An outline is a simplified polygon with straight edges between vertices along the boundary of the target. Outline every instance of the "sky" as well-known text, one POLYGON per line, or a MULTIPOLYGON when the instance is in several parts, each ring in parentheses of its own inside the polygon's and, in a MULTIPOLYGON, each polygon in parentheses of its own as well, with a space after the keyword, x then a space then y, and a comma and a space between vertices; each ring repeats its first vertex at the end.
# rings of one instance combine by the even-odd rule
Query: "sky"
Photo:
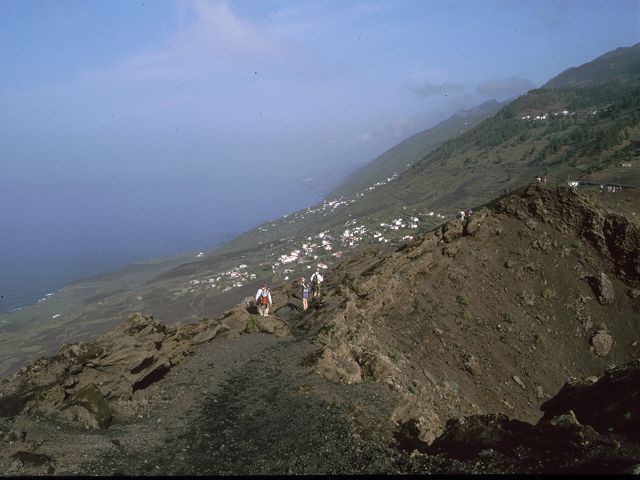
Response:
POLYGON ((66 258, 92 251, 154 256, 206 247, 261 222, 317 202, 351 172, 410 135, 434 125, 456 111, 491 99, 504 100, 541 85, 568 67, 583 64, 612 49, 640 42, 640 0, 442 0, 320 0, 316 1, 268 0, 0 0, 0 260, 0 276, 12 274, 7 263, 61 253, 66 258))

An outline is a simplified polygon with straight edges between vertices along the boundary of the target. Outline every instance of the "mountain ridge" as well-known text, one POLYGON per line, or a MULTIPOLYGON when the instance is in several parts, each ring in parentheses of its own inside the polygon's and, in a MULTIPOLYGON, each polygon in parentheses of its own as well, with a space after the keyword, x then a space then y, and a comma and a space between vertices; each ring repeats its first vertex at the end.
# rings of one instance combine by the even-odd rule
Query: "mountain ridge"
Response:
POLYGON ((129 293, 117 294, 119 285, 92 292, 96 300, 87 304, 73 292, 60 292, 35 310, 20 312, 15 324, 30 322, 33 330, 21 338, 10 331, 5 333, 3 368, 16 370, 28 360, 36 359, 33 350, 54 352, 56 342, 83 340, 104 332, 121 322, 125 312, 150 312, 171 322, 183 322, 214 317, 237 303, 242 297, 253 294, 263 280, 276 286, 310 272, 311 267, 319 264, 333 266, 350 253, 376 245, 394 248, 452 217, 461 209, 483 205, 498 195, 546 175, 552 183, 564 183, 568 179, 578 179, 595 184, 640 185, 640 168, 634 158, 634 140, 640 137, 638 123, 640 92, 632 77, 628 85, 563 89, 536 89, 504 106, 497 114, 427 154, 401 175, 383 179, 352 195, 338 197, 265 223, 238 236, 232 241, 199 258, 164 272, 129 293), (50 309, 50 317, 66 304, 74 305, 67 313, 45 326, 40 312, 50 309), (630 168, 619 166, 623 162, 629 162, 630 168), (574 106, 576 115, 570 115, 574 106))
POLYGON ((637 190, 613 194, 532 185, 505 196, 462 221, 456 218, 394 250, 372 247, 344 261, 326 276, 322 299, 304 313, 295 280, 273 289, 275 317, 259 318, 251 297, 215 319, 168 327, 151 316, 135 314, 113 331, 93 341, 65 346, 55 357, 44 358, 0 383, 0 431, 0 466, 14 474, 91 472, 99 474, 160 472, 165 474, 351 472, 573 472, 590 468, 615 473, 640 460, 640 445, 629 432, 636 431, 640 413, 633 401, 613 407, 621 398, 638 398, 637 367, 639 326, 634 320, 640 307, 640 232, 637 190), (612 395, 594 412, 586 406, 586 385, 599 385, 612 395), (571 377, 597 376, 612 363, 627 366, 585 383, 571 381, 558 396, 552 395, 571 377), (312 413, 313 430, 323 433, 306 443, 305 416, 312 413), (606 384, 613 379, 626 396, 606 384), (516 452, 508 445, 522 445, 516 452))
POLYGON ((389 149, 353 173, 326 197, 331 198, 352 194, 381 180, 404 170, 418 159, 443 142, 474 126, 482 120, 495 113, 504 102, 490 100, 471 108, 459 110, 443 121, 432 127, 412 135, 389 149))
POLYGON ((639 79, 638 74, 640 67, 640 42, 632 46, 626 47, 620 47, 606 53, 587 63, 577 67, 573 67, 569 68, 547 82, 542 88, 563 88, 592 86, 599 83, 620 80, 627 81, 631 76, 635 82, 639 79))

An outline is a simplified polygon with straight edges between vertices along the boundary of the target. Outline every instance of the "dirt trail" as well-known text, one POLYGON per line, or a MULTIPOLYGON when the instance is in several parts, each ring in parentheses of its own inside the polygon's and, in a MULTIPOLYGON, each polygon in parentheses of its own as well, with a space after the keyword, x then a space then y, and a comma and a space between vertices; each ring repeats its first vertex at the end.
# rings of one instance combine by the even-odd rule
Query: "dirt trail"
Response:
POLYGON ((263 334, 247 334, 239 337, 216 340, 203 346, 187 361, 174 370, 162 385, 142 416, 129 423, 113 425, 108 431, 89 431, 69 428, 41 433, 47 444, 39 449, 56 459, 55 474, 185 475, 214 474, 273 474, 374 473, 396 471, 395 465, 406 453, 386 447, 393 425, 380 424, 395 400, 388 388, 372 382, 355 386, 329 384, 312 370, 301 365, 305 357, 316 347, 304 339, 291 337, 281 338, 263 334), (356 423, 353 419, 354 408, 358 411, 356 423), (70 444, 77 445, 77 449, 69 449, 70 444))

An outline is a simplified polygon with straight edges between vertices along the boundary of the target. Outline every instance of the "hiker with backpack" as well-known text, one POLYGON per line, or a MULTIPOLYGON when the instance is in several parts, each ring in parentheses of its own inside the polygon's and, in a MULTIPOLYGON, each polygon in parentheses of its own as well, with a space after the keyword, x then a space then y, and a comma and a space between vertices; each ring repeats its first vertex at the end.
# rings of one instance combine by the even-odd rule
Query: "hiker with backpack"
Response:
POLYGON ((312 273, 311 279, 312 289, 313 293, 312 296, 314 299, 319 298, 320 294, 320 285, 323 281, 323 278, 320 272, 318 267, 313 275, 312 273))
POLYGON ((270 291, 264 282, 261 287, 257 292, 255 300, 257 305, 259 314, 264 317, 268 316, 270 306, 272 305, 272 299, 270 291))
POLYGON ((301 277, 300 281, 301 283, 302 291, 303 309, 305 312, 308 308, 308 298, 309 294, 311 291, 311 285, 306 282, 304 277, 301 277))

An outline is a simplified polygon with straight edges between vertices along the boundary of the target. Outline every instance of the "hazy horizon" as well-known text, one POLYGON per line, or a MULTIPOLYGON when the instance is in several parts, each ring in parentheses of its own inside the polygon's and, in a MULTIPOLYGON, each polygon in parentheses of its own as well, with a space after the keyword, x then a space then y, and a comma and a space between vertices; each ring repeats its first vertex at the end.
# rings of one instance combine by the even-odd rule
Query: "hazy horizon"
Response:
POLYGON ((583 64, 613 49, 639 42, 640 1, 408 1, 251 1, 159 0, 152 2, 81 0, 8 0, 0 4, 0 167, 0 219, 1 311, 30 288, 41 291, 105 269, 115 269, 137 260, 208 248, 252 226, 319 201, 348 174, 407 137, 432 126, 454 113, 491 99, 504 100, 541 85, 570 66, 583 64))

